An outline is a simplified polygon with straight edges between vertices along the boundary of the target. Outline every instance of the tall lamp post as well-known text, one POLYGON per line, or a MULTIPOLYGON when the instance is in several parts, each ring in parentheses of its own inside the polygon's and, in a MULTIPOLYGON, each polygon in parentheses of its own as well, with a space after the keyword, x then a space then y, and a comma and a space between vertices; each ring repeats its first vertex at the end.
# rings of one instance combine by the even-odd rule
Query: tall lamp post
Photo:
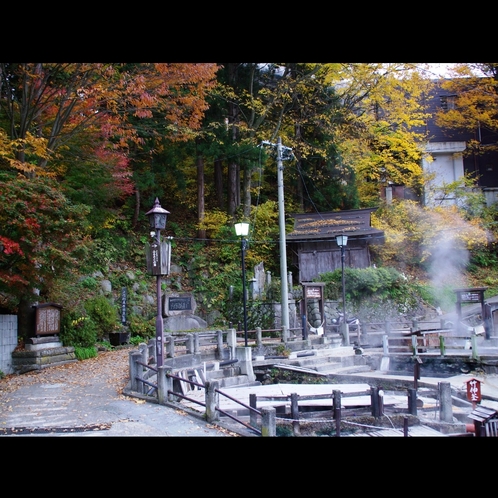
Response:
POLYGON ((247 322, 247 309, 246 286, 245 263, 245 252, 247 248, 247 242, 246 238, 249 232, 249 223, 243 222, 234 225, 235 231, 237 236, 241 238, 241 259, 242 273, 243 295, 243 306, 244 328, 244 339, 245 347, 249 346, 248 345, 247 322))
POLYGON ((150 247, 150 254, 152 274, 156 275, 157 295, 156 339, 156 347, 157 367, 163 366, 164 360, 164 343, 161 290, 161 275, 168 273, 165 269, 165 254, 162 254, 161 247, 161 242, 160 231, 166 227, 167 216, 169 212, 161 207, 157 197, 152 209, 145 214, 149 218, 150 227, 152 228, 151 235, 155 240, 150 247))
POLYGON ((341 249, 341 258, 342 280, 342 294, 343 316, 343 321, 342 325, 343 329, 342 331, 343 335, 343 345, 348 346, 349 344, 349 332, 346 314, 345 293, 345 247, 347 246, 347 242, 348 236, 343 234, 336 236, 336 241, 338 245, 341 249))

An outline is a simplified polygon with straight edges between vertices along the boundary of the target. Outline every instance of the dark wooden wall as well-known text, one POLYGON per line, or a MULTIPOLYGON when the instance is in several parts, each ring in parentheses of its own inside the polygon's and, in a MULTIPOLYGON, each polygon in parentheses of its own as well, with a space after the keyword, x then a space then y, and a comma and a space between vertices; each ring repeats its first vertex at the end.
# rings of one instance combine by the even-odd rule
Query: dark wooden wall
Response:
MULTIPOLYGON (((307 282, 312 281, 322 273, 334 271, 337 268, 341 268, 341 251, 334 240, 333 242, 304 242, 297 244, 297 253, 294 254, 294 264, 299 268, 299 282, 307 282)), ((357 242, 350 238, 345 249, 345 267, 358 268, 368 268, 371 264, 370 252, 367 245, 357 242)))

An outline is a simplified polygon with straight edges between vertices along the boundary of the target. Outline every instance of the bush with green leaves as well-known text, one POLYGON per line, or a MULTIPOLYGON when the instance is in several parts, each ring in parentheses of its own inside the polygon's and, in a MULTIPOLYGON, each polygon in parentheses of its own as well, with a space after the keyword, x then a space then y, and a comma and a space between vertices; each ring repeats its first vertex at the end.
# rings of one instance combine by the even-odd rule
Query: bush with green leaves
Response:
POLYGON ((68 346, 84 348, 93 347, 97 340, 97 327, 94 321, 89 316, 77 316, 74 312, 63 313, 61 321, 61 339, 64 345, 68 346))
POLYGON ((84 303, 84 307, 90 319, 95 323, 97 330, 97 339, 101 340, 110 333, 118 331, 120 327, 120 320, 117 307, 112 304, 109 299, 102 295, 98 295, 89 299, 84 303))
POLYGON ((130 314, 128 321, 128 327, 130 331, 132 340, 137 336, 141 341, 145 342, 149 339, 155 336, 156 328, 155 322, 157 317, 153 316, 148 318, 134 314, 130 314))
MULTIPOLYGON (((409 278, 392 267, 370 267, 361 269, 345 268, 345 290, 347 307, 365 321, 392 318, 400 314, 407 315, 420 313, 423 306, 428 305, 435 307, 440 305, 443 301, 438 299, 428 286, 422 285, 416 281, 409 278)), ((342 301, 342 269, 337 269, 332 272, 321 273, 316 281, 325 282, 324 295, 326 300, 342 301)))

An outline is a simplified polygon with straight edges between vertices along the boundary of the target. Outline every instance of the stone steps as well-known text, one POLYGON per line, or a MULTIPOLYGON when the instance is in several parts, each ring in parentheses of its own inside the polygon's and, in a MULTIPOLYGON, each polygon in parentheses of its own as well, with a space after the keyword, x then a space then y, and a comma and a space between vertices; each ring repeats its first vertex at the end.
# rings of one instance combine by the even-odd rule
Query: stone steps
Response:
POLYGON ((289 364, 293 365, 327 375, 337 373, 358 373, 372 370, 361 355, 351 354, 351 348, 341 348, 341 350, 337 349, 313 351, 314 355, 299 357, 293 360, 289 360, 289 364))

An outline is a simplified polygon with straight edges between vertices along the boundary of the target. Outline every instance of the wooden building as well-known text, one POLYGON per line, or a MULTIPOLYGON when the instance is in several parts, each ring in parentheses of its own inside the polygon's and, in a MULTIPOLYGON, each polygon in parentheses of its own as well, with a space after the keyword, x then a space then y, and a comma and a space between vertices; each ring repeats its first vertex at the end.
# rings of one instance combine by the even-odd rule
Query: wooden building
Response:
POLYGON ((300 282, 310 282, 317 278, 319 274, 333 271, 337 268, 341 268, 341 248, 337 245, 336 236, 344 234, 348 236, 347 246, 345 248, 345 267, 364 268, 371 266, 369 244, 384 243, 384 232, 371 227, 371 214, 376 208, 320 213, 295 214, 290 216, 294 219, 294 230, 286 235, 287 244, 292 262, 293 270, 300 282))

